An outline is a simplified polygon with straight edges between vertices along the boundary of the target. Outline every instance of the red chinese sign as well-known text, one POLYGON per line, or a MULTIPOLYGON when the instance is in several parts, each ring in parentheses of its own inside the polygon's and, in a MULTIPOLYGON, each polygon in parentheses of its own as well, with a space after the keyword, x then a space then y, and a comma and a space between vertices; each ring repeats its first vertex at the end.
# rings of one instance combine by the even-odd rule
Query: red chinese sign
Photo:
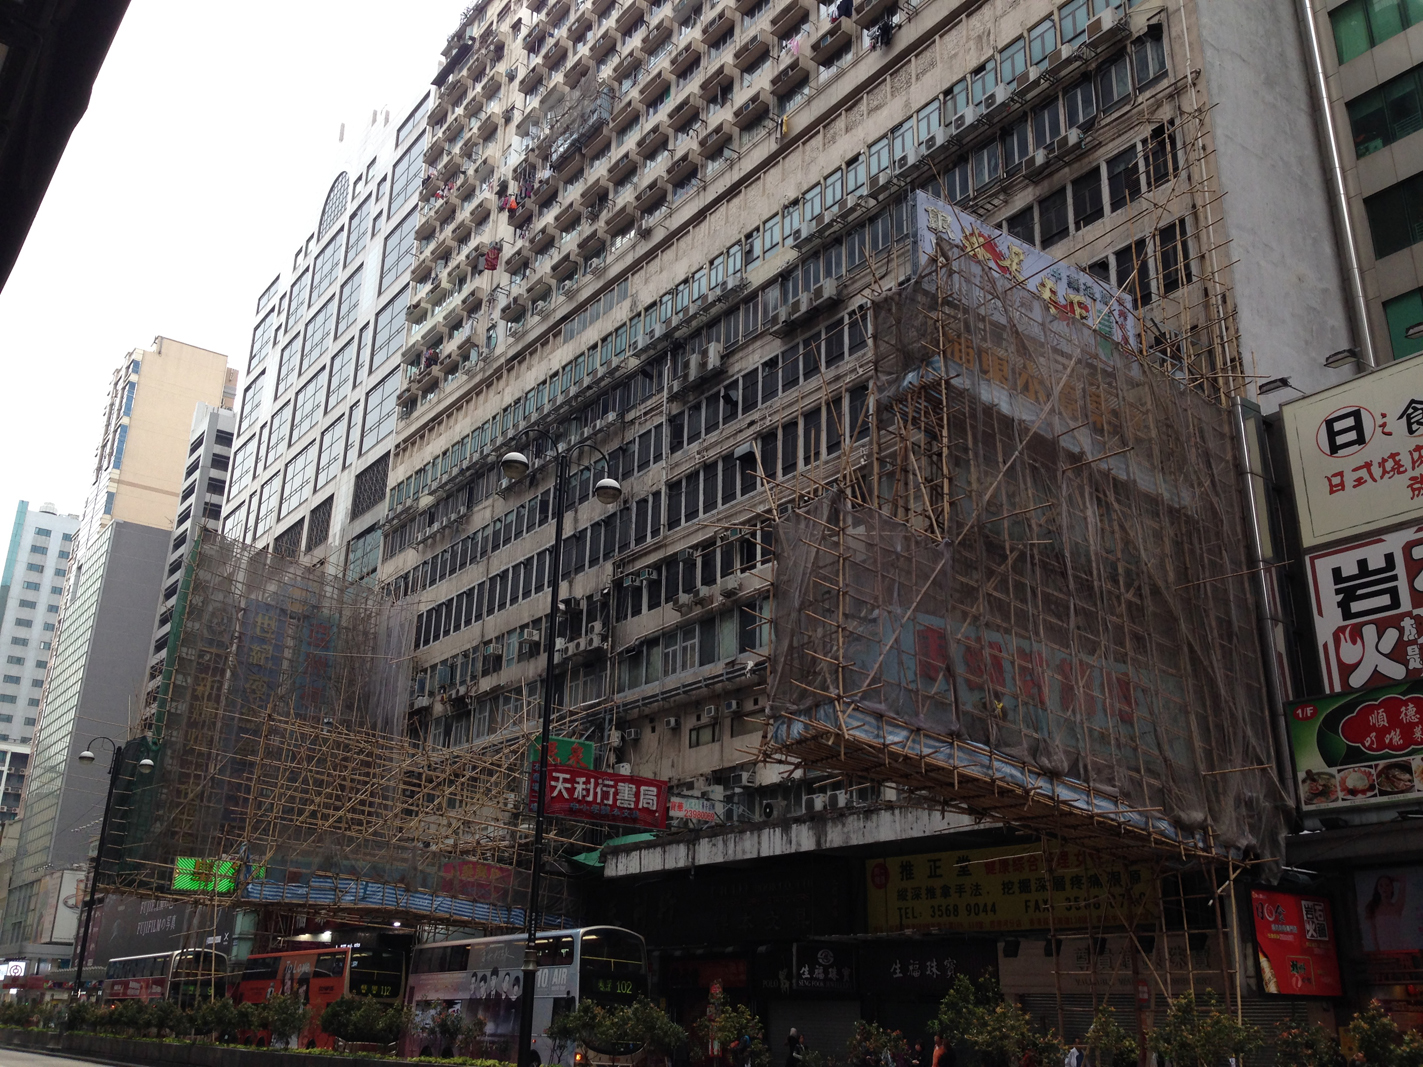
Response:
POLYGON ((1322 898, 1254 888, 1251 894, 1262 993, 1337 997, 1343 994, 1329 902, 1322 898))
POLYGON ((1423 531, 1423 526, 1411 526, 1309 556, 1309 570, 1316 637, 1329 693, 1388 685, 1423 676, 1423 531))
POLYGON ((1339 734, 1348 743, 1357 746, 1372 755, 1405 754, 1423 745, 1423 702, 1412 696, 1388 695, 1376 700, 1365 703, 1343 719, 1339 726, 1339 734))
MULTIPOLYGON (((546 808, 547 814, 654 829, 665 829, 667 822, 667 782, 601 771, 554 765, 549 768, 546 808)), ((536 807, 538 770, 532 769, 530 777, 530 808, 536 807)))

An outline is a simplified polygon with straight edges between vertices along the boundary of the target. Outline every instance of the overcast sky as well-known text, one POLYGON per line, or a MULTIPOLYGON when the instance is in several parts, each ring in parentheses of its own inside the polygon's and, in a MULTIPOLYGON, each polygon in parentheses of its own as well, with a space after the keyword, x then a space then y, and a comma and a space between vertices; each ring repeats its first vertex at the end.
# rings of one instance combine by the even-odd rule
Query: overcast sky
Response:
POLYGON ((133 0, 95 85, 89 109, 72 136, 14 270, 0 295, 0 456, 0 522, 6 531, 18 498, 78 513, 89 487, 108 377, 123 354, 160 334, 225 353, 233 366, 244 366, 256 299, 318 219, 325 194, 345 154, 337 136, 342 122, 357 139, 375 109, 399 119, 437 70, 440 49, 468 0, 262 0, 236 5, 176 0, 133 0))

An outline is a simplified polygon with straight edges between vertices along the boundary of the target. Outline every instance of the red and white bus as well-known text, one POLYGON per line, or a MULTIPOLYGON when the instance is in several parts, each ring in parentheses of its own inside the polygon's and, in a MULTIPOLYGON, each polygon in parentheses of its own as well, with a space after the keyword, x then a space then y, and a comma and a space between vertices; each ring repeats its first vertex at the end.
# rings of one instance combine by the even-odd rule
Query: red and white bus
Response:
MULTIPOLYGON (((524 934, 443 942, 415 947, 405 1001, 416 1012, 411 1030, 402 1040, 398 1052, 408 1058, 462 1053, 514 1062, 522 995, 524 934), (477 1042, 479 1050, 450 1048, 433 1030, 433 1018, 449 1010, 484 1019, 484 1034, 477 1042)), ((574 1049, 553 1042, 544 1034, 552 1019, 572 1009, 585 997, 601 1003, 630 1003, 649 989, 644 938, 626 929, 602 926, 544 932, 537 939, 538 966, 534 1005, 534 1043, 542 1065, 573 1064, 574 1049)))
POLYGON ((248 957, 233 994, 237 1003, 261 1003, 274 996, 296 995, 311 1008, 311 1020, 299 1039, 300 1046, 306 1048, 332 1048, 335 1041, 320 1028, 320 1018, 326 1006, 345 995, 365 997, 392 1003, 398 1002, 405 989, 406 952, 400 947, 356 943, 351 945, 334 946, 259 954, 248 957))
POLYGON ((107 965, 102 987, 102 1002, 109 1005, 128 1000, 154 1001, 166 999, 188 1008, 199 1000, 226 996, 228 963, 226 954, 210 950, 187 949, 146 955, 111 959, 107 965))

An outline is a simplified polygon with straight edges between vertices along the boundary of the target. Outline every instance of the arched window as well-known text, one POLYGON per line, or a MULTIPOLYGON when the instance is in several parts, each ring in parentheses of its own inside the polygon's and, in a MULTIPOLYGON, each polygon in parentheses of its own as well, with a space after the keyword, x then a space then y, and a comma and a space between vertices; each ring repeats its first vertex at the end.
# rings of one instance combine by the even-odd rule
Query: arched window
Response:
POLYGON ((318 241, 324 237, 330 229, 340 221, 349 196, 349 177, 345 171, 337 176, 328 193, 321 215, 318 232, 318 241))

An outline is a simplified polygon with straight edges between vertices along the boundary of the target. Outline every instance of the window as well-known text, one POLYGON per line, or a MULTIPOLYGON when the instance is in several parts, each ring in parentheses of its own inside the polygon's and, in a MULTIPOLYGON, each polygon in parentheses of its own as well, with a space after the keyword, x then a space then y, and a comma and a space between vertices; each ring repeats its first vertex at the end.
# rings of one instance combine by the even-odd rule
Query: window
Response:
POLYGON ((1153 294, 1149 248, 1147 240, 1140 240, 1113 253, 1117 287, 1133 298, 1139 308, 1152 302, 1153 294))
POLYGON ((335 332, 337 336, 345 332, 355 321, 360 308, 363 268, 359 267, 342 283, 339 293, 339 304, 335 332))
POLYGON ((1148 85, 1166 73, 1166 65, 1163 27, 1159 22, 1149 27, 1145 33, 1134 40, 1132 50, 1135 77, 1138 88, 1148 85))
POLYGON ((235 493, 245 486, 250 479, 254 471, 257 439, 255 434, 235 450, 232 457, 232 468, 229 483, 229 493, 235 493))
POLYGON ((994 60, 990 59, 972 73, 970 77, 970 96, 972 103, 976 105, 981 103, 986 95, 997 86, 997 68, 994 60))
POLYGON ((999 74, 1003 83, 1008 85, 1016 80, 1027 68, 1027 51, 1026 44, 1023 38, 1018 38, 999 52, 998 59, 999 74))
POLYGON ((285 326, 287 330, 294 329, 306 308, 306 298, 308 275, 304 270, 291 287, 286 313, 285 326))
POLYGON ((279 396, 289 388, 298 373, 297 369, 300 356, 300 337, 293 337, 283 348, 279 359, 275 389, 275 396, 279 396))
POLYGON ((270 529, 274 520, 281 476, 280 472, 264 483, 259 492, 256 509, 256 515, 252 532, 254 538, 260 537, 270 529))
POLYGON ((1123 53, 1102 65, 1097 70, 1098 108, 1105 113, 1130 100, 1132 88, 1127 54, 1123 53))
POLYGON ((1079 230, 1105 217, 1101 171, 1098 167, 1073 180, 1071 184, 1074 228, 1079 230))
POLYGON ((983 189, 1000 177, 1000 159, 998 141, 992 141, 974 151, 972 158, 974 189, 983 189))
POLYGON ((1423 174, 1418 174, 1364 200, 1373 240, 1375 258, 1380 259, 1409 247, 1423 240, 1423 174))
POLYGON ((399 383, 399 370, 390 373, 367 394, 365 419, 361 439, 360 450, 362 454, 393 431, 395 420, 395 399, 399 383))
POLYGON ((394 227, 388 233, 384 241, 380 287, 382 292, 407 269, 413 260, 415 252, 414 232, 418 218, 418 210, 412 210, 394 227))
POLYGON ((259 421, 261 416, 265 370, 256 376, 244 389, 243 393, 241 422, 239 426, 239 432, 254 425, 259 421))
POLYGON ((1161 291, 1163 295, 1169 295, 1193 279, 1187 237, 1186 221, 1182 219, 1164 226, 1158 233, 1158 254, 1160 270, 1161 291))
POLYGON ((280 457, 287 445, 290 426, 290 416, 291 402, 289 401, 277 409, 269 425, 265 458, 265 464, 270 464, 280 457))
POLYGON ((964 112, 969 104, 969 87, 967 77, 956 82, 946 93, 944 99, 945 115, 946 119, 954 117, 964 112))
POLYGON ((1004 131, 1002 140, 1003 162, 1003 174, 1008 175, 1016 174, 1021 169, 1030 153, 1029 120, 1025 119, 1004 131))
POLYGON ((323 411, 322 401, 325 385, 325 369, 320 369, 296 392, 293 427, 291 433, 291 441, 296 441, 315 425, 323 411))
POLYGON ((780 235, 780 215, 778 213, 766 219, 763 225, 763 254, 769 258, 779 245, 780 235))
MULTIPOLYGON (((400 124, 397 129, 397 145, 404 142, 407 137, 415 130, 420 122, 428 112, 432 100, 428 91, 422 101, 414 107, 412 111, 400 124)), ((370 174, 368 167, 366 177, 369 178, 370 174)))
POLYGON ((1029 206, 1005 220, 1003 224, 1003 229, 1012 236, 1030 245, 1036 245, 1035 211, 1033 205, 1029 206))
POLYGON ((408 291, 402 290, 377 312, 375 323, 375 334, 373 347, 370 359, 370 368, 373 372, 384 360, 398 351, 403 343, 405 335, 405 313, 409 300, 408 291))
POLYGON ((1088 0, 1070 0, 1059 8, 1059 20, 1061 27, 1061 35, 1063 43, 1077 45, 1086 40, 1087 24, 1091 16, 1090 14, 1088 0))
POLYGON ((858 155, 845 164, 845 192, 848 196, 864 192, 865 184, 865 163, 863 155, 858 155))
POLYGON ((123 424, 118 427, 112 459, 111 467, 116 470, 121 469, 125 450, 128 425, 123 424))
POLYGON ((326 411, 332 410, 340 400, 346 396, 352 383, 351 375, 355 352, 356 342, 351 340, 341 347, 331 361, 328 378, 328 387, 326 401, 326 411))
POLYGON ((1048 103, 1035 109, 1032 113, 1033 141, 1036 149, 1048 149, 1062 134, 1060 105, 1057 98, 1053 97, 1048 103))
POLYGON ((248 368, 249 372, 264 359, 270 346, 275 325, 275 310, 269 310, 262 318, 254 329, 249 358, 248 368))
POLYGON ((1046 250, 1067 237, 1070 232, 1067 189, 1065 185, 1039 202, 1039 224, 1041 247, 1046 250))
POLYGON ((956 203, 961 202, 970 197, 972 189, 970 163, 966 158, 960 160, 945 171, 943 180, 945 197, 948 201, 956 203))
POLYGON ((1106 167, 1111 211, 1115 212, 1140 198, 1142 191, 1136 146, 1133 146, 1108 160, 1106 167))
POLYGON ((311 475, 316 453, 316 441, 305 446, 286 466, 284 485, 282 490, 278 517, 282 518, 308 498, 311 490, 311 475))
POLYGON ((423 162, 424 136, 414 142, 396 161, 391 175, 390 196, 388 211, 392 215, 418 188, 421 182, 424 169, 423 162))
POLYGON ((331 481, 341 468, 343 420, 339 418, 322 431, 319 443, 319 452, 316 477, 316 488, 319 489, 331 481))
POLYGON ((381 535, 380 527, 376 526, 354 537, 347 546, 346 579, 352 582, 359 582, 374 578, 379 562, 381 535))
POLYGON ((1057 46, 1057 36, 1055 20, 1050 16, 1029 30, 1028 39, 1030 62, 1034 64, 1040 64, 1057 46))
POLYGON ((259 312, 276 296, 279 288, 280 280, 280 275, 278 275, 263 292, 257 303, 255 310, 259 312))
POLYGON ((1361 158, 1423 128, 1423 66, 1415 68, 1350 101, 1347 106, 1351 124, 1356 155, 1361 158))
POLYGON ((1343 64, 1363 54, 1384 41, 1402 32, 1405 28, 1423 21, 1423 0, 1351 0, 1331 11, 1330 16, 1339 62, 1343 64))
POLYGON ((1086 129, 1095 117, 1096 109, 1092 79, 1086 77, 1065 91, 1063 99, 1068 127, 1086 129))
POLYGON ((347 228, 347 243, 344 264, 349 265, 366 245, 370 233, 369 227, 372 204, 372 199, 369 195, 350 216, 347 228))
POLYGON ((341 236, 339 232, 319 252, 312 266, 312 285, 310 297, 313 300, 323 293, 333 282, 339 269, 341 260, 341 236))
POLYGON ((298 373, 304 373, 329 347, 332 337, 332 328, 335 311, 335 298, 327 300, 306 324, 302 342, 302 353, 298 373))
POLYGON ((1389 329, 1394 359, 1400 359, 1423 350, 1423 338, 1409 340, 1406 336, 1406 330, 1423 321, 1423 289, 1418 289, 1384 302, 1383 307, 1389 329))

